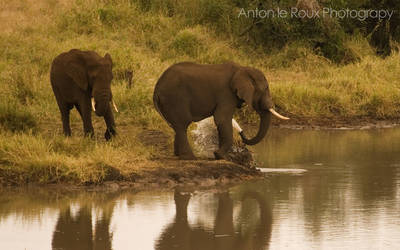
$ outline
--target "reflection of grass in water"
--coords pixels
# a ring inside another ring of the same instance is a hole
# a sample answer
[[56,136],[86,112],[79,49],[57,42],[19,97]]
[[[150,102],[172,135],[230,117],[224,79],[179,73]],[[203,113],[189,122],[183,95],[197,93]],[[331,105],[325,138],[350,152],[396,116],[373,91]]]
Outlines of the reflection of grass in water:
[[56,211],[63,211],[71,205],[81,207],[90,207],[99,211],[106,210],[110,210],[118,204],[122,204],[126,201],[129,208],[132,209],[137,206],[145,210],[149,210],[154,204],[154,197],[157,197],[157,201],[165,204],[173,198],[173,194],[166,192],[159,191],[143,192],[137,193],[134,191],[127,192],[115,191],[100,191],[92,192],[81,190],[71,190],[60,188],[49,189],[39,188],[20,188],[9,190],[5,189],[0,192],[0,219],[4,219],[13,214],[25,221],[30,221],[42,218],[44,210]]
[[107,202],[115,198],[115,194],[111,194],[106,192],[92,192],[76,191],[58,190],[57,188],[53,190],[36,188],[20,188],[22,189],[6,190],[0,191],[0,219],[4,219],[11,214],[14,214],[19,217],[24,221],[31,221],[37,218],[41,218],[43,211],[48,209],[54,212],[65,209],[72,204],[77,204],[82,207],[85,206],[102,207],[107,200]]
[[313,131],[283,130],[277,129],[270,131],[269,136],[256,147],[259,154],[260,159],[265,162],[264,166],[269,167],[284,167],[285,165],[298,164],[329,163],[351,161],[367,162],[373,160],[383,160],[393,158],[397,158],[399,154],[400,142],[395,138],[400,138],[400,129],[354,130],[345,131],[331,130]]

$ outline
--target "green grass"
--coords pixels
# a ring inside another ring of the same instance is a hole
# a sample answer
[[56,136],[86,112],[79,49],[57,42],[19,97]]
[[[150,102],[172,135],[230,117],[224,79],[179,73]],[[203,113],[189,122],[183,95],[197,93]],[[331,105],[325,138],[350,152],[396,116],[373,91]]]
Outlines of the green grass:
[[51,183],[68,182],[80,184],[87,184],[100,183],[109,180],[117,180],[137,171],[142,164],[149,156],[150,151],[145,149],[131,140],[121,137],[116,139],[109,143],[106,143],[87,138],[77,138],[79,137],[66,138],[59,136],[46,137],[42,135],[34,135],[30,133],[20,134],[22,133],[12,134],[3,133],[0,135],[8,140],[0,140],[0,163],[3,176],[10,178],[15,184],[35,182],[33,183]]
[[[152,99],[153,88],[158,78],[167,67],[176,62],[187,60],[203,63],[220,63],[228,60],[262,69],[270,83],[272,95],[278,111],[285,115],[306,119],[363,117],[369,120],[400,119],[400,84],[398,76],[400,69],[400,55],[395,53],[383,60],[376,55],[363,36],[343,40],[346,46],[359,61],[346,65],[336,64],[302,40],[289,42],[282,47],[268,49],[257,46],[238,35],[249,23],[233,18],[236,10],[228,8],[229,1],[198,0],[194,1],[147,1],[135,0],[71,1],[42,0],[32,3],[22,0],[8,1],[0,0],[5,15],[0,15],[0,56],[0,173],[10,182],[18,184],[31,182],[38,183],[70,182],[75,183],[100,183],[118,175],[127,176],[144,168],[155,153],[153,148],[143,146],[137,135],[145,129],[159,129],[171,134],[170,129],[153,108]],[[114,78],[112,88],[120,113],[114,115],[121,135],[109,144],[102,139],[105,127],[101,118],[93,117],[97,139],[89,140],[82,137],[82,123],[76,111],[72,112],[71,120],[73,132],[73,138],[63,138],[60,116],[49,82],[49,68],[54,57],[73,48],[94,50],[101,54],[110,53],[114,63]],[[131,69],[134,73],[134,88],[128,89],[124,74]],[[253,123],[255,116],[245,110],[239,113],[239,119]]]

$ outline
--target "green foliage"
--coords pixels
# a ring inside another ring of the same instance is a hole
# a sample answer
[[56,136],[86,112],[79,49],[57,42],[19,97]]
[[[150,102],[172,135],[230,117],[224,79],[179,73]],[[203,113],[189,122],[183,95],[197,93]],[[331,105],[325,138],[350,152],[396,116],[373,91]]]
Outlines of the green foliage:
[[0,102],[0,128],[12,131],[12,132],[25,131],[33,130],[37,128],[37,123],[35,117],[27,110],[22,106],[16,103],[11,100],[4,100]]
[[58,21],[58,29],[61,31],[72,31],[79,34],[90,34],[94,33],[98,31],[98,17],[97,19],[98,14],[95,10],[85,9],[76,8],[71,10],[68,12],[62,14]]
[[204,50],[200,40],[195,33],[189,30],[183,30],[177,34],[175,38],[172,42],[171,44],[171,48],[174,49],[177,54],[186,55],[187,55],[191,57],[195,57],[199,55],[200,53],[204,52]]
[[199,0],[198,11],[198,22],[201,24],[206,24],[215,25],[219,28],[223,28],[218,26],[223,18],[224,17],[230,14],[230,9],[231,11],[232,5],[228,2],[230,1],[222,0],[218,1],[210,0],[201,0],[200,2]]
[[118,23],[122,18],[121,14],[115,10],[112,6],[106,6],[101,8],[100,8],[97,10],[98,14],[98,16],[101,22],[106,25],[112,26]]
[[381,117],[382,114],[380,114],[379,110],[382,105],[383,105],[384,99],[383,97],[378,95],[379,94],[373,94],[367,101],[367,102],[361,105],[361,108],[367,115]]
[[25,105],[31,102],[35,97],[35,95],[33,91],[24,80],[21,75],[17,75],[19,76],[16,76],[15,82],[10,84],[13,96],[17,99],[19,103]]

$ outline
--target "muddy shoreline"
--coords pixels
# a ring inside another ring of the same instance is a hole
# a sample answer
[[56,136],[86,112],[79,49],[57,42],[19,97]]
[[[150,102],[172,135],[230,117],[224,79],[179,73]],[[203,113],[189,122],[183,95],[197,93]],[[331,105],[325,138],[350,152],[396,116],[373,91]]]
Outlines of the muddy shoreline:
[[[41,184],[29,183],[22,184],[12,181],[18,179],[16,172],[0,170],[0,188],[9,187],[63,187],[68,189],[107,190],[116,190],[133,189],[137,190],[146,189],[155,189],[164,188],[171,189],[177,187],[193,187],[197,188],[229,185],[251,180],[265,178],[265,174],[253,167],[248,167],[244,166],[224,160],[202,159],[194,161],[181,161],[174,157],[170,157],[172,145],[168,141],[169,135],[157,130],[144,130],[139,136],[144,146],[151,146],[157,148],[158,155],[144,163],[145,167],[141,171],[126,173],[121,173],[117,170],[111,167],[109,173],[100,184],[86,183],[76,183],[67,180],[54,183]],[[274,119],[272,123],[273,128],[301,130],[320,130],[325,129],[342,130],[379,129],[396,127],[400,125],[400,119],[392,120],[375,120],[362,118],[342,119],[320,119],[316,121],[311,119],[302,119],[294,118],[286,122],[282,122]],[[253,124],[243,124],[244,128],[251,133],[258,128]]]
[[68,182],[53,183],[47,184],[35,184],[33,183],[19,184],[7,182],[7,173],[0,173],[0,188],[15,187],[40,187],[49,188],[53,187],[71,189],[104,190],[108,190],[113,191],[129,189],[172,189],[176,187],[195,187],[197,188],[232,185],[246,181],[264,178],[264,174],[255,168],[251,168],[223,160],[208,160],[184,161],[173,159],[166,159],[162,160],[154,160],[148,169],[123,175],[118,172],[111,172],[103,182],[99,184],[86,183],[84,184],[76,184]]

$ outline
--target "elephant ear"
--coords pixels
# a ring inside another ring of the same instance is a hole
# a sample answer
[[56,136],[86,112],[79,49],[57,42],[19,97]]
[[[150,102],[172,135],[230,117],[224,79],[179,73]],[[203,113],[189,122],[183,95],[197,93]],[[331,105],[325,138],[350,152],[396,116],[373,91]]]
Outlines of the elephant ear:
[[253,85],[252,80],[246,71],[242,69],[239,69],[234,75],[231,81],[231,87],[233,91],[237,95],[239,99],[244,100],[252,111],[253,108],[253,94],[255,89]]
[[73,79],[74,82],[82,89],[86,91],[88,88],[88,81],[86,68],[83,64],[76,61],[70,61],[66,66],[66,74]]
[[106,53],[104,57],[104,59],[105,59],[110,63],[111,69],[113,66],[113,64],[111,56],[109,53]]

